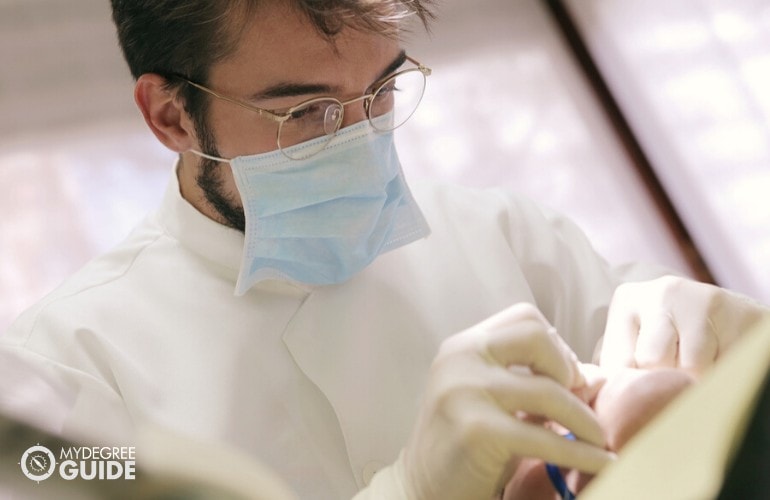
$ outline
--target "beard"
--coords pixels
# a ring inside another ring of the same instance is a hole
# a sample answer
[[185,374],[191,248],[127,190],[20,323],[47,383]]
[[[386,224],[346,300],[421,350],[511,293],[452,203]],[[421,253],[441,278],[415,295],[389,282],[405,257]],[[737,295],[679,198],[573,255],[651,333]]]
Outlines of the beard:
[[[202,191],[207,202],[220,216],[226,226],[233,228],[243,233],[245,232],[245,217],[242,205],[236,197],[225,192],[222,169],[228,167],[221,162],[205,158],[200,158],[200,170],[196,178],[197,185]],[[213,134],[205,121],[201,120],[196,125],[201,137],[200,142],[203,151],[210,155],[220,157]]]
[[[235,197],[225,192],[222,176],[222,169],[227,167],[221,162],[203,158],[200,164],[200,171],[196,179],[197,184],[202,191],[208,204],[220,215],[226,226],[233,228],[241,232],[245,232],[245,217],[243,207],[234,199]],[[215,148],[207,148],[206,151],[212,151],[213,155],[219,156]]]

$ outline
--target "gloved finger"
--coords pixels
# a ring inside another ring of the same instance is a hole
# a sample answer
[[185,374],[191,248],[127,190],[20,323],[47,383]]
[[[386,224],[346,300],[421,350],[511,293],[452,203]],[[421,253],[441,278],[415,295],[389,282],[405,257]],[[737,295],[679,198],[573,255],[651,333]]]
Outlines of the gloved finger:
[[[586,381],[584,377],[583,372],[580,368],[580,362],[577,355],[565,340],[560,336],[555,328],[550,328],[547,332],[553,339],[557,346],[561,351],[563,356],[566,358],[571,374],[571,381],[566,387],[571,388],[586,386]],[[534,373],[539,373],[536,369]]]
[[613,371],[626,367],[635,367],[635,360],[634,355],[640,326],[637,305],[632,294],[625,284],[617,288],[612,300],[609,310],[600,353],[600,366]]
[[524,457],[537,458],[560,466],[567,467],[594,474],[616,458],[615,454],[595,445],[578,440],[574,441],[568,440],[552,431],[537,425],[514,419],[503,420],[499,419],[494,426],[494,432],[498,439],[498,445],[505,448],[509,454]]
[[486,353],[491,360],[502,366],[516,365],[529,367],[533,372],[547,375],[567,387],[572,386],[579,373],[577,366],[577,358],[544,317],[533,305],[523,303],[512,306],[479,325],[485,335],[479,339],[483,343],[481,350]]
[[678,359],[679,365],[684,369],[697,373],[702,373],[708,368],[713,365],[719,354],[719,337],[712,322],[707,319],[704,321],[690,322],[686,322],[685,325],[680,327],[679,338],[679,350]]
[[491,395],[500,407],[512,415],[522,411],[528,414],[546,418],[547,420],[554,421],[573,432],[577,438],[603,448],[606,443],[603,431],[593,411],[578,397],[569,390],[546,376],[538,375],[528,375],[516,372],[510,372],[506,374],[497,373],[486,387],[487,393]]
[[645,315],[641,320],[636,346],[635,359],[636,366],[640,368],[671,367],[676,367],[679,349],[680,333],[672,315],[666,311],[660,310],[655,313]]
[[590,404],[596,397],[601,389],[607,381],[607,376],[605,372],[600,366],[589,363],[578,363],[578,368],[581,372],[584,384],[572,388],[571,391],[583,401]]

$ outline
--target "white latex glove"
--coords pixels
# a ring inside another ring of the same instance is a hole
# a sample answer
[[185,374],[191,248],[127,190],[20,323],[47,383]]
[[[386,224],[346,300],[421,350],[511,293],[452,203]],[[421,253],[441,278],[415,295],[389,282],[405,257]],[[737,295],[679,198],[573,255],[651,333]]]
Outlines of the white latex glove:
[[600,357],[600,366],[612,370],[627,367],[647,368],[652,367],[678,367],[701,373],[715,362],[740,335],[761,319],[770,316],[770,310],[747,298],[715,286],[672,276],[668,276],[651,281],[625,284],[618,287],[611,302]]
[[[605,443],[602,431],[591,410],[568,389],[584,384],[574,354],[538,310],[529,304],[518,304],[445,341],[432,365],[427,390],[409,443],[395,463],[377,473],[368,488],[357,495],[355,500],[468,500],[489,499],[501,489],[512,471],[506,470],[517,457],[533,457],[595,474],[613,457],[603,449]],[[578,441],[569,441],[536,423],[519,417],[536,416],[557,422],[578,436]]]

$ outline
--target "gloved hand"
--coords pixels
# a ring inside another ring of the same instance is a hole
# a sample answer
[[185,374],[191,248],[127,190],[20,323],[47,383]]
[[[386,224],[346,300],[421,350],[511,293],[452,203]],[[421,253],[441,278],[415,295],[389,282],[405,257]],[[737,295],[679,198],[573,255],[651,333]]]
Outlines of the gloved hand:
[[745,297],[715,286],[672,276],[668,276],[651,281],[623,284],[617,288],[610,306],[600,357],[600,366],[611,370],[627,367],[678,367],[701,373],[715,362],[740,335],[761,319],[770,316],[769,309]]
[[[597,472],[613,457],[603,449],[605,443],[602,432],[591,410],[568,389],[584,384],[574,354],[538,310],[529,304],[520,304],[509,308],[481,323],[446,340],[442,345],[432,365],[427,389],[412,436],[396,463],[378,472],[369,487],[356,496],[355,500],[468,500],[489,499],[502,488],[512,471],[507,469],[517,457],[533,457],[588,472]],[[557,422],[574,433],[579,441],[569,441],[525,417],[536,416]]]

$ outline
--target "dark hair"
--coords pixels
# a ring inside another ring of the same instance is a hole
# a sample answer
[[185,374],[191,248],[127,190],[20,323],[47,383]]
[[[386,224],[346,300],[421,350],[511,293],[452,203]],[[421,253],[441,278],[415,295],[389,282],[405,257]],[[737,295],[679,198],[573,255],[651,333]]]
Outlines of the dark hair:
[[[113,20],[116,26],[120,45],[134,79],[146,73],[157,73],[167,78],[169,88],[178,90],[199,133],[205,133],[206,95],[197,91],[173,75],[182,75],[191,80],[206,85],[210,68],[235,50],[242,33],[264,0],[111,0]],[[427,29],[433,14],[430,9],[432,0],[291,0],[299,11],[303,12],[320,33],[332,40],[345,27],[397,36],[400,20],[409,14],[416,14]]]

